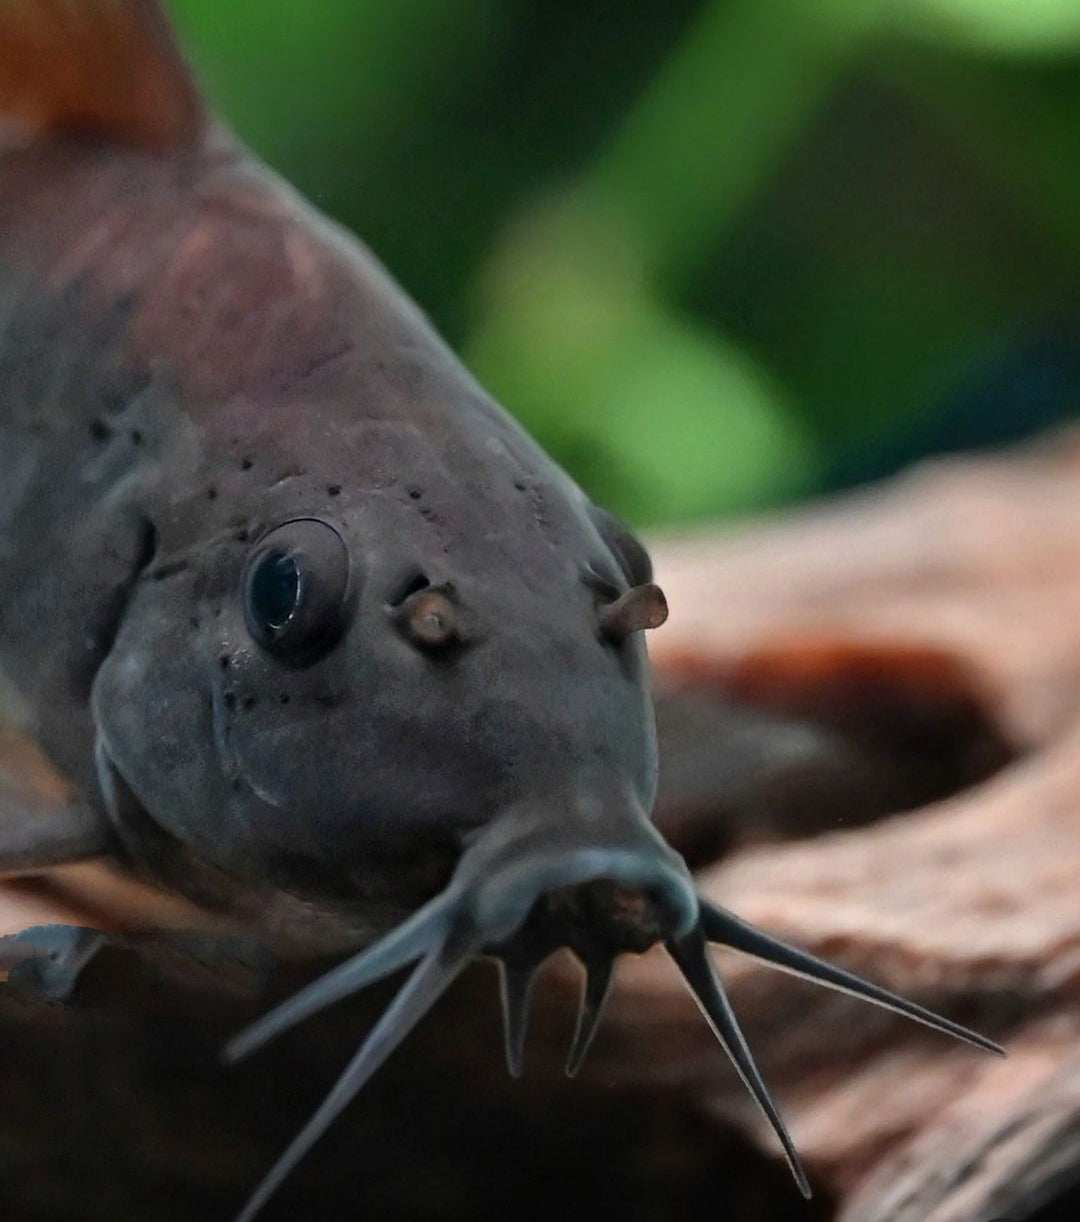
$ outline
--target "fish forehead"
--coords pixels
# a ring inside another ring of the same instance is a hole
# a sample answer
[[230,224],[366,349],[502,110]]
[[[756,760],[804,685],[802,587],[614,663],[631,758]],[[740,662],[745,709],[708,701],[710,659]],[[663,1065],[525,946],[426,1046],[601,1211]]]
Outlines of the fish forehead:
[[218,491],[226,493],[223,513],[235,506],[253,514],[261,525],[269,527],[289,514],[367,519],[419,537],[430,536],[460,552],[473,540],[481,545],[514,536],[555,547],[572,544],[579,550],[599,543],[586,514],[587,500],[583,492],[518,432],[466,405],[448,406],[439,430],[427,430],[413,419],[375,418],[361,414],[373,410],[370,387],[366,401],[262,413],[257,425],[246,425],[229,411],[221,411],[206,427],[211,434],[202,462],[208,477],[223,475]]
[[101,149],[68,142],[6,154],[0,184],[0,267],[29,271],[32,285],[19,302],[47,314],[50,301],[65,309],[74,286],[88,318],[121,305],[125,311],[124,355],[133,365],[152,366],[173,383],[189,404],[210,408],[243,395],[268,405],[285,400],[335,400],[357,375],[385,382],[384,411],[395,400],[401,413],[420,410],[430,371],[452,366],[462,387],[477,388],[418,310],[362,244],[329,222],[244,151],[224,142],[163,161],[123,147]]
[[[16,261],[36,271],[33,290],[20,304],[66,324],[73,345],[81,323],[114,317],[105,349],[86,356],[102,367],[147,371],[204,438],[199,447],[210,462],[229,463],[231,449],[275,451],[279,478],[318,463],[330,484],[378,489],[416,469],[435,479],[441,467],[476,498],[497,492],[484,482],[503,472],[546,486],[561,497],[580,502],[581,494],[524,431],[493,403],[370,254],[308,208],[271,174],[238,153],[193,155],[184,169],[122,148],[92,156],[77,146],[66,153],[33,151],[5,166],[5,186],[0,185],[0,229],[11,228],[17,240],[4,244],[0,263]],[[5,217],[4,198],[24,201],[30,184],[37,183],[41,207]]]
[[[287,515],[327,511],[328,489],[336,489],[338,513],[361,497],[378,501],[411,494],[417,529],[431,536],[435,520],[458,548],[489,548],[493,538],[547,539],[555,546],[581,531],[583,495],[528,436],[489,399],[367,251],[316,215],[285,186],[241,153],[220,148],[164,164],[128,148],[88,151],[76,146],[12,158],[0,194],[0,217],[20,230],[21,242],[8,244],[4,256],[39,266],[37,312],[76,322],[114,316],[106,350],[88,354],[90,383],[100,370],[148,372],[161,388],[157,412],[173,435],[186,430],[166,499],[180,508],[221,482],[216,518],[244,519],[246,534],[256,534]],[[41,208],[4,211],[36,184]],[[181,532],[185,546],[204,523],[196,513]],[[162,542],[170,538],[169,521],[162,523]]]

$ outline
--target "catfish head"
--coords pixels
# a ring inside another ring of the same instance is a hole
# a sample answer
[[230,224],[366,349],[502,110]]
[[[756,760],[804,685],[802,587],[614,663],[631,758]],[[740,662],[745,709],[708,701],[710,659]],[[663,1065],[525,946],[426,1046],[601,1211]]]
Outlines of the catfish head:
[[500,964],[508,1066],[520,1073],[529,987],[537,967],[559,947],[569,947],[585,967],[582,1005],[567,1067],[576,1072],[596,1029],[617,956],[663,944],[777,1134],[802,1191],[810,1192],[798,1156],[743,1037],[706,948],[713,940],[875,1002],[985,1048],[996,1047],[982,1037],[764,933],[698,896],[687,868],[650,822],[658,766],[643,630],[662,624],[667,609],[642,543],[583,493],[477,391],[456,383],[457,429],[428,432],[422,402],[409,422],[381,418],[327,431],[324,416],[262,413],[258,429],[241,429],[225,410],[227,444],[209,445],[183,483],[198,493],[163,497],[155,520],[158,545],[93,690],[100,763],[123,839],[189,892],[199,871],[224,871],[231,904],[246,892],[264,898],[267,881],[317,912],[339,911],[354,943],[401,919],[378,939],[255,1023],[226,1050],[235,1060],[324,1007],[412,964],[414,970],[326,1101],[268,1176],[241,1217],[249,1220],[316,1139],[466,966],[482,956]]
[[354,911],[365,928],[415,909],[446,879],[469,846],[527,821],[531,854],[549,853],[535,832],[541,810],[561,851],[632,839],[650,857],[663,850],[647,818],[655,795],[657,752],[642,630],[662,623],[667,611],[645,550],[629,531],[588,499],[536,446],[476,393],[444,379],[446,397],[456,400],[452,426],[431,437],[422,404],[412,420],[362,418],[330,405],[320,410],[262,409],[256,429],[241,409],[215,409],[214,425],[185,466],[182,444],[165,445],[157,491],[144,502],[156,548],[129,601],[91,694],[101,771],[131,853],[187,886],[201,862],[227,874],[230,904],[242,882],[273,885],[314,905]]

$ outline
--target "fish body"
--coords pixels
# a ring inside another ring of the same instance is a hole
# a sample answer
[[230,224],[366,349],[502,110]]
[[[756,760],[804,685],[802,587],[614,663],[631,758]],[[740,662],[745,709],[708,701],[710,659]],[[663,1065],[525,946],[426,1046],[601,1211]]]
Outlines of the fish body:
[[518,1070],[530,974],[556,947],[570,946],[588,972],[572,1067],[585,1055],[618,954],[663,942],[776,1131],[803,1191],[810,1187],[707,956],[707,941],[722,941],[988,1047],[989,1041],[759,932],[697,897],[687,867],[651,825],[658,759],[642,630],[662,623],[667,610],[642,544],[582,492],[469,375],[364,246],[313,211],[208,114],[153,0],[0,0],[0,481],[0,673],[23,730],[77,795],[43,811],[38,795],[0,811],[0,871],[106,853],[275,944],[353,952],[385,934],[242,1034],[228,1050],[235,1058],[329,1003],[411,963],[414,971],[333,1092],[247,1205],[246,1220],[472,958],[492,955],[502,964],[509,1064]]
[[[3,456],[0,664],[28,710],[31,730],[58,767],[87,795],[97,794],[102,754],[160,829],[112,827],[138,865],[188,889],[200,858],[261,889],[270,876],[311,877],[311,892],[349,893],[359,858],[370,891],[376,858],[392,858],[396,907],[416,906],[424,893],[407,891],[400,860],[418,861],[417,836],[432,828],[432,857],[451,852],[455,833],[481,825],[516,792],[538,792],[569,772],[591,725],[617,707],[617,721],[596,752],[626,756],[620,770],[648,809],[656,768],[642,647],[633,639],[613,649],[597,630],[598,589],[621,593],[628,583],[584,495],[470,377],[372,255],[310,208],[209,119],[167,153],[129,143],[62,137],[5,152],[0,173],[0,452]],[[326,522],[345,542],[355,627],[309,666],[282,665],[251,640],[238,592],[246,557],[272,527],[302,518]],[[461,624],[448,652],[420,648],[393,625],[394,608],[419,584],[448,591]]]

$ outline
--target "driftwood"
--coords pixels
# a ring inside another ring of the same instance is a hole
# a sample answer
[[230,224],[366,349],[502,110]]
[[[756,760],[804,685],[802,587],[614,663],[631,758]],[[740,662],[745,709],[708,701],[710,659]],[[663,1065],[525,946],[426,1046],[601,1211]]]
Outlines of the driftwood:
[[[740,965],[732,989],[768,1074],[785,1100],[796,1138],[847,1222],[975,1222],[996,1217],[1027,1218],[1080,1176],[1080,621],[1080,437],[1070,432],[1019,455],[927,464],[888,487],[723,539],[675,540],[658,549],[661,576],[677,615],[655,651],[662,672],[707,675],[775,709],[850,698],[857,709],[868,682],[888,687],[939,724],[969,727],[977,702],[1018,753],[1008,768],[944,800],[859,830],[833,830],[817,839],[749,850],[706,872],[704,890],[743,915],[1001,1036],[1011,1055],[1003,1062],[982,1058],[804,986]],[[619,994],[619,1021],[641,1027],[646,996],[658,1023],[680,1006],[675,984],[643,962]],[[667,1067],[668,1082],[684,1065],[686,1086],[726,1116],[742,1112],[743,1102],[704,1057],[690,1056]],[[686,1036],[654,1047],[698,1046],[688,1022]],[[962,694],[963,671],[970,673],[970,702]]]
[[[1065,432],[1021,453],[927,464],[884,487],[732,531],[656,541],[654,553],[673,618],[654,638],[664,765],[659,822],[696,865],[704,893],[743,916],[1003,1041],[1008,1059],[986,1057],[863,1004],[718,953],[733,1002],[819,1190],[813,1207],[804,1208],[746,1096],[663,955],[625,961],[587,1068],[573,1084],[560,1077],[577,986],[574,969],[556,960],[539,990],[525,1080],[508,1084],[500,1062],[494,983],[480,970],[463,980],[269,1209],[266,1218],[540,1218],[568,1208],[619,1219],[727,1217],[764,1222],[833,1218],[849,1222],[1043,1222],[1076,1215],[1080,1178],[1080,436]],[[386,995],[345,1004],[230,1075],[214,1065],[213,1048],[294,979],[279,971],[270,984],[251,946],[160,942],[137,931],[193,923],[184,907],[91,864],[0,886],[0,934],[51,922],[119,928],[136,948],[103,952],[88,968],[76,1003],[47,1005],[16,972],[0,999],[0,1186],[10,1218],[226,1218],[325,1088]]]

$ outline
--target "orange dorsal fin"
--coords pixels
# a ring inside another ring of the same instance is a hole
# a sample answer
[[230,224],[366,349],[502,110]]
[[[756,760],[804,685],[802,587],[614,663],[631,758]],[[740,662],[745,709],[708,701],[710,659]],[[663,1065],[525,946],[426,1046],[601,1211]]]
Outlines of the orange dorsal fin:
[[157,0],[0,0],[0,123],[24,136],[47,132],[80,131],[162,152],[187,147],[197,139],[205,122],[201,98]]

